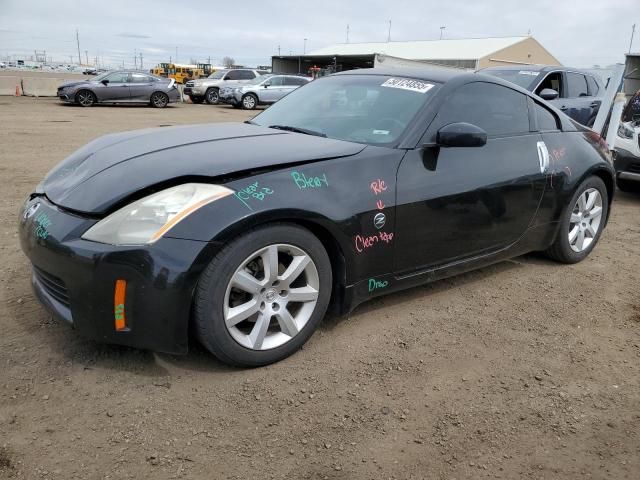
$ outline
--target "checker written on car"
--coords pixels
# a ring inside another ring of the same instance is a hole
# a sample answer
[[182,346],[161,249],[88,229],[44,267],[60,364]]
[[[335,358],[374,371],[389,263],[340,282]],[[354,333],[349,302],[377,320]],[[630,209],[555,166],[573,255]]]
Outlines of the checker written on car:
[[228,85],[221,88],[220,93],[220,101],[224,103],[230,104],[237,108],[241,108],[250,110],[255,108],[259,105],[268,105],[276,102],[292,91],[306,84],[313,79],[309,77],[305,77],[290,75],[265,75],[255,79],[249,83]]

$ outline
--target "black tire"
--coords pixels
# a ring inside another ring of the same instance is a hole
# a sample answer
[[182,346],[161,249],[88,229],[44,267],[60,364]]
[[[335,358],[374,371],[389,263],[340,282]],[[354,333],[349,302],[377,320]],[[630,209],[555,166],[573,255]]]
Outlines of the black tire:
[[[573,264],[581,261],[588,256],[596,245],[604,228],[608,214],[609,200],[607,189],[604,183],[599,177],[591,176],[586,179],[576,190],[565,208],[561,217],[561,224],[554,242],[545,253],[552,259],[562,263]],[[592,242],[583,251],[579,252],[574,251],[571,247],[568,238],[571,214],[580,196],[587,190],[592,188],[599,191],[602,201],[602,211],[600,224]]]
[[205,99],[207,103],[211,105],[215,105],[219,104],[220,101],[219,96],[219,92],[218,88],[211,87],[206,91],[205,95]]
[[618,189],[624,192],[640,193],[640,182],[631,181],[623,179],[618,178],[616,182]]
[[258,104],[258,98],[253,94],[250,93],[243,96],[241,102],[242,108],[246,110],[252,110],[256,108]]
[[194,96],[190,96],[190,99],[192,103],[197,104],[201,104],[205,101],[204,97]]
[[233,108],[236,109],[240,109],[242,108],[242,104],[240,103],[236,103],[232,104]]
[[[273,224],[250,230],[224,247],[212,260],[201,275],[195,294],[195,306],[194,313],[196,336],[204,346],[220,360],[231,365],[247,367],[263,366],[284,359],[298,350],[314,332],[326,313],[332,289],[332,273],[330,261],[326,251],[321,242],[309,231],[301,227],[288,224]],[[243,346],[234,339],[224,323],[224,301],[228,285],[237,268],[251,255],[262,248],[274,244],[287,244],[302,249],[315,264],[318,273],[319,283],[317,302],[313,311],[307,322],[299,332],[284,344],[268,350],[255,350]]]
[[83,107],[89,107],[94,105],[97,101],[95,94],[89,90],[81,90],[76,93],[75,102]]
[[167,106],[169,102],[169,98],[168,95],[162,92],[154,92],[150,98],[150,105],[155,108],[163,108]]

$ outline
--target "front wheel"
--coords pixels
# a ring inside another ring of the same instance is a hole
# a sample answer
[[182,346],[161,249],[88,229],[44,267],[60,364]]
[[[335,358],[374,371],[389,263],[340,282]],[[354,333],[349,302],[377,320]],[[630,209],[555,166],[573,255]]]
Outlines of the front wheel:
[[608,213],[608,196],[605,184],[599,177],[592,176],[586,179],[577,189],[563,213],[557,238],[551,247],[547,250],[547,254],[553,259],[563,263],[576,263],[586,258],[596,245],[604,228]]
[[256,108],[257,104],[258,104],[258,100],[256,96],[252,94],[246,94],[242,99],[242,105],[243,109],[251,110]]
[[284,359],[299,349],[313,333],[324,316],[329,302],[332,286],[332,273],[329,258],[322,244],[311,232],[298,226],[278,224],[254,229],[224,247],[205,269],[198,284],[195,300],[195,322],[200,342],[220,360],[233,365],[252,367],[265,365]]
[[206,91],[205,96],[205,98],[208,104],[214,105],[218,104],[220,100],[219,97],[219,92],[217,88],[210,88]]
[[151,106],[155,108],[163,108],[167,106],[169,102],[169,98],[165,93],[161,92],[155,92],[151,95],[150,102]]
[[76,95],[76,102],[80,105],[84,107],[90,107],[96,103],[96,98],[94,93],[88,90],[80,90]]

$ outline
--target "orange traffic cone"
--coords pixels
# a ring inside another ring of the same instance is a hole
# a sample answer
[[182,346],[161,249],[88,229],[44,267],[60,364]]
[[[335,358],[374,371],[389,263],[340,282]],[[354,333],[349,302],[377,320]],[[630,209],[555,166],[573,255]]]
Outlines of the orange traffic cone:
[[18,85],[16,85],[15,96],[21,96],[20,86]]

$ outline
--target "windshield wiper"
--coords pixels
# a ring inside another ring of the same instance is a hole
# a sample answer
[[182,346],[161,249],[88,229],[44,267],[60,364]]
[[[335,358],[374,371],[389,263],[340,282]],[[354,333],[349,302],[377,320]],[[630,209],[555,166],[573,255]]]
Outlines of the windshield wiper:
[[312,130],[308,129],[291,126],[285,125],[271,125],[267,128],[270,128],[288,131],[310,135],[326,138],[327,136],[326,134]]

